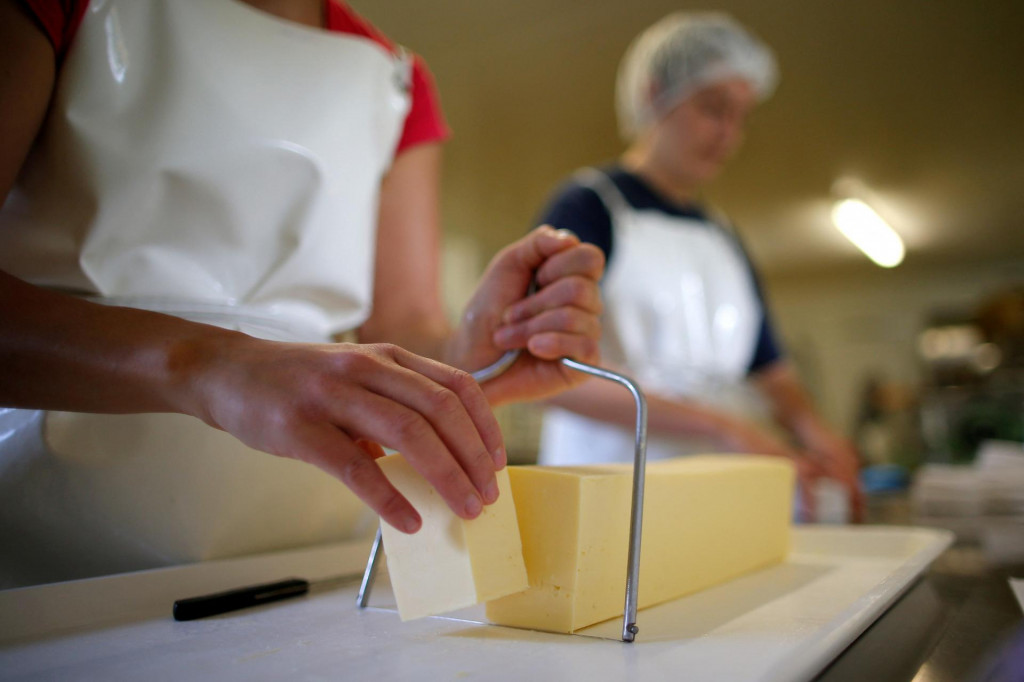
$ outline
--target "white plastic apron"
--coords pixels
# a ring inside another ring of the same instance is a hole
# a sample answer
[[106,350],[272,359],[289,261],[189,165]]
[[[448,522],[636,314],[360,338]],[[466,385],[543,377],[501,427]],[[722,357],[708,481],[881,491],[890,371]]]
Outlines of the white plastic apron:
[[[0,215],[0,267],[33,283],[86,295],[113,304],[147,308],[280,340],[319,341],[359,325],[370,312],[379,182],[389,166],[408,106],[408,63],[368,39],[312,29],[279,20],[233,0],[93,0],[64,65],[50,115],[32,157]],[[192,418],[178,415],[91,415],[2,410],[0,414],[0,542],[5,550],[0,585],[21,584],[242,554],[345,537],[373,523],[363,506],[342,484],[310,466],[260,453]]]
[[[756,347],[763,311],[748,263],[731,237],[713,225],[700,220],[669,215],[657,210],[634,210],[607,176],[590,168],[579,175],[578,180],[598,193],[612,219],[614,252],[603,281],[602,358],[609,366],[625,369],[647,392],[671,398],[687,398],[734,413],[748,415],[758,404],[745,378]],[[541,437],[540,462],[548,465],[632,461],[634,431],[559,409],[547,411]],[[712,440],[696,438],[664,438],[650,433],[648,440],[648,458],[656,459],[721,450]]]

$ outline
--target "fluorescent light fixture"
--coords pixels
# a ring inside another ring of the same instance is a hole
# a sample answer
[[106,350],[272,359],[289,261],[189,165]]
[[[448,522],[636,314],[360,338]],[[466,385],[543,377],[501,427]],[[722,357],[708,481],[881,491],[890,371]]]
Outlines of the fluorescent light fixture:
[[905,248],[901,238],[886,221],[867,204],[859,199],[847,198],[836,202],[831,214],[833,222],[839,231],[877,265],[890,268],[901,264],[905,254]]

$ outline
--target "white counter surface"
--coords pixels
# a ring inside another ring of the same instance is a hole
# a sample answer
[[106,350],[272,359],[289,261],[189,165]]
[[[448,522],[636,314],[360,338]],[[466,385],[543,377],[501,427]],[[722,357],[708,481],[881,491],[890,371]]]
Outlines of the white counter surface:
[[952,541],[947,532],[914,528],[801,528],[795,529],[793,550],[786,563],[673,602],[639,612],[637,641],[631,645],[611,639],[622,625],[614,621],[589,628],[584,636],[533,632],[472,622],[473,613],[402,623],[392,610],[385,582],[371,601],[376,607],[360,611],[355,605],[356,584],[202,620],[176,623],[170,616],[173,600],[288,577],[317,578],[360,570],[365,561],[367,544],[357,543],[0,592],[0,679],[7,680],[280,680],[363,679],[374,680],[567,680],[684,679],[692,681],[810,680],[890,606]]

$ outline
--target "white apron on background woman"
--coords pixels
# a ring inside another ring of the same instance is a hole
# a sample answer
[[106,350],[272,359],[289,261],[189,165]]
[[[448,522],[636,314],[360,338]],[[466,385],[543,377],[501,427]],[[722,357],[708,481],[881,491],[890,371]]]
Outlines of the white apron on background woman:
[[[645,391],[672,398],[690,398],[732,413],[757,418],[764,405],[745,379],[756,347],[763,311],[749,266],[736,241],[723,230],[698,219],[675,216],[653,209],[638,210],[632,207],[607,175],[592,168],[578,174],[577,181],[595,191],[612,219],[614,251],[601,286],[604,306],[601,348],[603,362],[636,378]],[[634,431],[554,407],[545,413],[540,450],[540,464],[577,464],[633,461]],[[710,439],[658,437],[648,436],[647,457],[652,460],[722,449]]]
[[[233,0],[93,0],[60,73],[53,106],[35,150],[0,215],[0,267],[32,283],[112,304],[151,309],[276,340],[323,342],[364,322],[370,308],[379,186],[391,161],[408,105],[408,64],[368,38],[315,30],[280,20]],[[251,553],[342,538],[369,529],[376,520],[344,485],[312,466],[254,451],[232,437],[183,415],[94,415],[0,409],[0,587]]]

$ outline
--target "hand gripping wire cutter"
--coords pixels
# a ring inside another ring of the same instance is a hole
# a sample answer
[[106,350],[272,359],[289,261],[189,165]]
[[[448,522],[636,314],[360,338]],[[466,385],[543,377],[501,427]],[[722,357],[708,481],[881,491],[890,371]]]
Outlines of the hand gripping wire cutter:
[[[633,476],[626,589],[621,640],[625,642],[633,642],[638,631],[636,623],[638,603],[638,589],[645,477],[647,426],[647,408],[645,398],[638,385],[631,379],[621,374],[567,358],[563,358],[559,361],[568,368],[623,385],[632,393],[636,406],[636,416]],[[360,609],[366,607],[380,560],[382,544],[382,535],[378,527],[365,570],[356,603]],[[495,378],[505,372],[518,359],[521,350],[508,351],[492,365],[472,373],[473,378],[479,383]]]

